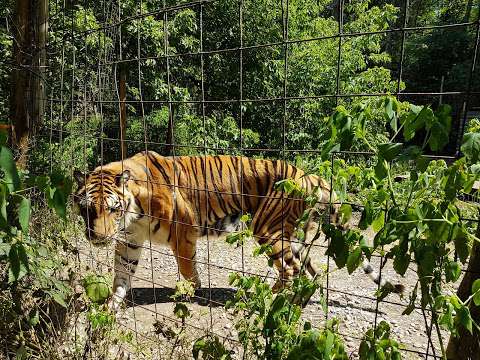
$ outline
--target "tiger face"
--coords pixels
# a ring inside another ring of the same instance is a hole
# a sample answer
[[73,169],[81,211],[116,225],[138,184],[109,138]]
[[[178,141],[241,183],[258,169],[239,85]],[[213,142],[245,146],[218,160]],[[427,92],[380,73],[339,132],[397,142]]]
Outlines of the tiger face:
[[76,204],[80,214],[84,220],[86,228],[86,236],[93,245],[107,245],[119,235],[124,232],[132,220],[132,216],[128,215],[134,213],[131,208],[134,201],[134,197],[128,189],[128,182],[131,176],[129,170],[125,170],[119,174],[115,174],[104,170],[97,170],[86,176],[79,171],[75,171],[74,175],[78,185],[78,189],[74,198]]

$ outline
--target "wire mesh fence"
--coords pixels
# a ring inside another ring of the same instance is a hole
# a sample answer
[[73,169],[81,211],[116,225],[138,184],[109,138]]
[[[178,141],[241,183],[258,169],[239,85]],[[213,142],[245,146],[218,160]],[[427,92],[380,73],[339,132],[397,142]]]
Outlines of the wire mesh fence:
[[[81,5],[58,1],[50,9],[50,23],[57,36],[49,38],[50,77],[47,98],[48,110],[43,131],[37,134],[35,142],[45,150],[43,155],[52,168],[59,166],[72,171],[77,167],[85,172],[117,160],[124,160],[139,151],[153,151],[168,155],[178,167],[180,156],[233,155],[294,161],[297,156],[319,157],[320,150],[312,144],[300,147],[298,139],[291,135],[311,132],[307,119],[327,116],[324,110],[362,99],[373,99],[388,95],[417,103],[452,104],[454,122],[448,150],[441,158],[448,162],[458,155],[461,139],[470,111],[479,105],[478,68],[477,63],[480,23],[478,18],[455,23],[416,25],[407,0],[398,4],[398,20],[382,29],[363,30],[350,26],[349,1],[334,1],[324,9],[324,17],[335,18],[336,28],[315,36],[299,36],[290,24],[299,8],[298,3],[285,0],[267,2],[272,34],[262,37],[265,26],[251,12],[259,3],[249,0],[222,2],[217,0],[145,2],[141,0],[128,5],[122,0],[102,0],[94,4],[86,0]],[[382,318],[394,324],[394,332],[405,345],[406,358],[440,359],[439,338],[434,334],[431,314],[417,306],[407,325],[400,315],[408,301],[392,297],[379,301],[375,295],[375,286],[363,280],[361,274],[337,271],[325,251],[329,239],[312,245],[312,255],[326,270],[323,286],[327,303],[327,319],[338,316],[344,320],[341,330],[350,351],[354,352],[366,329],[377,325]],[[129,251],[133,251],[137,269],[128,275],[132,285],[125,300],[126,308],[117,323],[133,332],[138,342],[159,338],[161,332],[153,330],[153,323],[160,327],[180,321],[172,315],[174,284],[183,277],[176,262],[183,257],[151,240],[157,223],[172,221],[175,231],[179,226],[219,231],[212,225],[198,225],[177,217],[178,205],[174,199],[174,219],[164,218],[148,209],[139,215],[151,218],[144,244],[130,243]],[[279,276],[263,260],[251,257],[254,245],[249,242],[234,250],[222,241],[213,241],[207,230],[204,241],[199,243],[195,259],[203,285],[193,296],[194,316],[185,323],[192,331],[213,333],[238,347],[238,339],[223,306],[234,294],[228,283],[229,272],[258,276],[272,282]],[[470,33],[466,51],[469,55],[463,86],[449,88],[447,80],[416,91],[405,89],[405,78],[414,76],[404,71],[414,44],[411,38],[420,33],[447,34]],[[391,79],[381,90],[373,84],[359,90],[348,83],[350,49],[379,39],[388,46],[394,58],[390,65]],[[84,228],[78,224],[76,244],[79,254],[78,269],[89,267],[101,272],[114,272],[114,248],[100,249],[83,240]],[[185,188],[176,181],[157,184],[147,177],[146,188],[156,185],[174,193],[185,189],[205,193],[207,214],[215,196],[239,195],[243,215],[248,196],[242,180],[238,194],[225,194],[210,188]],[[325,61],[325,76],[331,83],[329,87],[306,89],[301,75]],[[325,319],[320,298],[316,295],[305,308],[304,316],[316,326],[323,326]],[[372,154],[361,152],[334,152],[331,158],[333,183],[334,179],[333,164],[337,158],[352,163],[371,161]],[[371,261],[381,275],[393,279],[396,275],[383,256],[374,255]],[[257,141],[249,128],[257,121],[270,130],[264,140]],[[268,91],[255,88],[253,78],[277,76]],[[333,50],[334,58],[316,57],[308,43]],[[269,65],[260,72],[251,65],[260,56]],[[414,286],[414,268],[402,280],[408,288]],[[312,57],[308,67],[298,66],[300,56]],[[183,46],[172,47],[171,42],[181,35],[185,37]],[[239,131],[226,131],[218,125],[222,125]],[[153,346],[162,347],[161,340]],[[209,176],[204,172],[204,184]]]

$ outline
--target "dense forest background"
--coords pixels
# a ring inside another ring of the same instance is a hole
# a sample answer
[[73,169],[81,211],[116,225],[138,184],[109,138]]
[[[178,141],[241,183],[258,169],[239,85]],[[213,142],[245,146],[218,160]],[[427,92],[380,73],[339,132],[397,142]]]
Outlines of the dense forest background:
[[[453,154],[456,150],[456,132],[463,117],[467,91],[479,92],[480,74],[478,68],[470,79],[480,2],[471,0],[431,1],[412,0],[406,10],[404,1],[395,0],[387,1],[359,0],[353,1],[323,0],[289,1],[288,8],[278,0],[244,0],[241,12],[239,2],[231,0],[207,2],[202,5],[184,6],[185,1],[142,1],[135,1],[61,2],[51,0],[50,5],[49,34],[47,42],[46,111],[43,123],[34,125],[38,135],[33,145],[38,150],[31,159],[37,167],[49,167],[52,160],[69,167],[90,167],[120,158],[119,89],[123,78],[126,92],[126,144],[128,156],[147,148],[164,154],[241,153],[249,156],[284,157],[293,160],[305,150],[319,149],[325,140],[325,117],[337,106],[353,107],[368,104],[372,106],[373,128],[368,133],[372,144],[383,142],[391,130],[383,116],[375,111],[376,97],[372,94],[402,93],[399,99],[436,106],[441,102],[452,104],[454,121],[451,145],[446,150]],[[14,7],[11,1],[4,1],[0,7],[0,119],[8,124],[11,84],[12,48],[15,36]],[[469,97],[469,111],[480,105],[479,96]],[[340,38],[336,35],[340,31],[350,35]],[[172,10],[165,12],[157,11],[163,6]]]

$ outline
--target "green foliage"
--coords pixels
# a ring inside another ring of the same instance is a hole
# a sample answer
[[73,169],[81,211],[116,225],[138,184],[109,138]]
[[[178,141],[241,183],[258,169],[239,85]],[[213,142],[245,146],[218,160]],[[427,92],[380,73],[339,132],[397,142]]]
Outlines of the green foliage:
[[376,328],[367,331],[360,345],[359,352],[360,360],[401,360],[400,346],[399,343],[394,340],[390,339],[390,326],[386,321],[381,321]]
[[194,342],[192,352],[193,358],[197,360],[200,359],[200,355],[202,360],[228,360],[232,359],[232,352],[227,350],[223,344],[222,344],[217,336],[207,335],[198,339]]
[[85,290],[86,295],[91,302],[98,304],[102,304],[110,297],[111,293],[111,282],[105,276],[93,274],[89,274],[83,278],[83,286]]
[[[465,156],[448,165],[441,161],[433,161],[425,155],[427,151],[440,151],[448,143],[451,119],[449,106],[443,105],[434,111],[430,107],[402,104],[393,98],[386,98],[382,103],[385,115],[389,120],[397,141],[379,144],[373,149],[377,161],[373,169],[374,177],[370,179],[369,187],[363,199],[363,209],[359,227],[365,229],[371,226],[376,233],[372,250],[361,245],[366,241],[357,230],[344,231],[334,225],[324,224],[323,231],[331,239],[327,251],[339,268],[346,266],[350,273],[359,265],[362,256],[369,256],[370,252],[386,248],[386,257],[393,260],[393,267],[398,274],[404,275],[410,263],[415,261],[419,282],[410,297],[411,303],[404,313],[410,313],[419,291],[421,306],[444,311],[438,322],[454,334],[461,325],[471,332],[474,324],[467,306],[469,301],[463,303],[456,297],[443,296],[442,283],[455,282],[461,274],[460,264],[452,257],[454,249],[462,264],[468,259],[472,241],[479,241],[462,218],[462,204],[457,199],[460,195],[471,191],[473,182],[479,179],[478,170],[478,152],[475,133],[467,133],[464,138],[462,148]],[[363,134],[353,130],[364,118],[361,112],[354,113],[338,111],[332,117],[330,133],[335,134],[336,140],[325,147],[330,151],[339,145],[341,150],[349,150],[354,142],[365,141]],[[382,288],[377,295],[381,299],[396,289]],[[395,178],[400,171],[402,181],[396,183]],[[400,130],[403,135],[404,142],[398,142]],[[364,357],[370,351],[364,346]]]
[[465,134],[463,143],[461,147],[461,151],[466,155],[468,161],[472,163],[477,163],[480,159],[480,132],[470,132]]
[[87,314],[87,318],[91,325],[93,331],[103,330],[102,331],[108,330],[112,330],[116,322],[116,318],[114,314],[97,306],[92,305],[89,310]]
[[188,301],[194,294],[194,288],[192,283],[188,281],[178,281],[176,284],[175,292],[172,298],[176,303],[175,304],[174,312],[175,316],[181,320],[184,327],[185,323],[185,320],[191,316],[191,313],[185,302],[179,301],[183,299]]
[[338,322],[331,320],[323,330],[312,329],[311,323],[301,321],[301,308],[299,304],[305,304],[318,288],[318,284],[302,276],[294,279],[292,286],[274,295],[270,286],[259,278],[254,276],[251,277],[233,273],[230,276],[230,284],[238,288],[233,300],[227,301],[226,308],[231,310],[236,317],[235,326],[240,340],[246,353],[257,358],[279,359],[285,357],[289,359],[305,359],[309,358],[328,359],[347,359],[342,340],[338,335]]
[[[27,171],[18,171],[11,150],[5,146],[6,135],[2,133],[0,137],[2,141],[0,151],[0,267],[2,274],[0,304],[3,320],[0,330],[7,351],[20,353],[27,357],[33,351],[38,352],[38,346],[42,340],[46,346],[53,340],[49,338],[47,329],[55,330],[56,324],[51,324],[51,316],[62,316],[56,314],[65,312],[72,294],[69,282],[61,279],[68,275],[69,256],[63,257],[58,253],[69,246],[64,242],[63,230],[53,229],[58,219],[47,208],[53,209],[61,218],[66,219],[66,202],[71,190],[71,181],[60,173],[53,173],[49,176],[32,176]],[[56,233],[53,239],[44,234]],[[38,335],[34,336],[38,329],[44,329]],[[48,347],[41,350],[48,354]],[[43,205],[47,210],[40,210]],[[61,278],[59,274],[64,274]]]
[[310,325],[305,323],[304,331],[299,339],[299,343],[293,346],[287,356],[287,360],[319,359],[323,360],[338,359],[348,359],[348,355],[346,354],[342,340],[338,334],[338,321],[334,320],[330,320],[323,331],[321,331],[314,329],[309,329]]
[[[119,71],[126,73],[127,100],[174,101],[170,106],[127,103],[127,155],[145,150],[145,139],[150,149],[166,155],[169,123],[173,121],[172,133],[177,155],[213,153],[218,149],[231,149],[230,153],[238,153],[238,148],[280,148],[283,143],[282,128],[279,124],[283,109],[278,105],[244,101],[240,107],[234,104],[199,106],[203,87],[206,100],[230,100],[240,98],[238,58],[227,53],[205,54],[202,66],[198,56],[173,57],[169,59],[169,79],[166,72],[165,59],[156,58],[165,54],[166,46],[169,54],[197,53],[200,49],[200,15],[198,7],[174,10],[165,24],[162,16],[146,16],[136,20],[138,4],[125,0],[121,5],[122,18],[132,16],[132,20],[121,24],[123,59],[142,58],[140,75],[136,63],[127,61],[115,67],[110,86],[118,87]],[[108,105],[97,106],[97,101],[117,101],[115,93],[91,91],[104,81],[97,69],[98,59],[109,59],[116,52],[114,36],[107,32],[88,32],[102,27],[104,9],[98,3],[92,3],[84,6],[73,6],[60,11],[52,11],[49,44],[54,54],[50,60],[53,77],[60,80],[52,83],[52,94],[63,94],[64,103],[51,103],[50,135],[39,141],[38,147],[43,148],[33,160],[34,165],[47,168],[52,161],[62,168],[84,168],[99,164],[102,153],[104,163],[120,158],[119,143],[111,139],[118,139],[118,113]],[[282,94],[283,78],[288,77],[288,92],[290,96],[315,96],[335,93],[338,41],[332,37],[340,24],[332,15],[329,2],[308,0],[289,2],[289,38],[296,39],[327,37],[321,41],[308,41],[289,46],[289,67],[285,75],[283,50],[276,46],[245,51],[243,55],[243,99],[274,98]],[[383,46],[387,35],[378,33],[362,37],[346,37],[342,42],[340,85],[342,93],[363,93],[395,91],[397,86],[389,69],[391,58]],[[331,97],[310,102],[293,100],[289,102],[286,141],[290,148],[317,149],[325,126],[323,119],[335,104]],[[238,1],[229,0],[203,7],[203,51],[238,47]],[[282,39],[281,17],[282,11],[280,4],[272,0],[250,0],[244,6],[243,26],[244,44],[274,43]],[[399,10],[390,4],[375,5],[371,0],[363,0],[345,7],[344,27],[346,31],[362,32],[388,30],[397,18]],[[382,114],[374,111],[370,114],[376,127],[374,137],[368,131],[365,136],[371,144],[385,137],[386,124]],[[67,104],[67,98],[82,99],[85,94],[67,77],[62,77],[62,72],[72,71],[77,78],[85,79],[87,101],[81,106]],[[58,24],[63,24],[61,16],[72,19],[73,32],[87,32],[86,37],[76,37],[66,45],[63,40],[63,29],[58,29]],[[141,3],[143,13],[158,10],[158,3],[148,0]],[[344,107],[360,102],[351,98],[339,101]],[[74,70],[74,63],[87,65]],[[168,31],[168,45],[164,32]],[[260,150],[259,155],[268,155]],[[138,37],[142,46],[138,48]]]
[[[241,230],[234,232],[228,234],[226,238],[226,242],[230,244],[234,244],[238,247],[242,246],[247,239],[253,238],[253,233],[249,226],[251,222],[251,218],[250,214],[245,214],[240,218],[240,222]],[[258,250],[258,254],[268,251],[267,247]]]
[[[43,269],[37,258],[37,253],[45,250],[37,241],[29,235],[29,224],[31,212],[31,201],[26,196],[28,192],[24,185],[35,186],[45,194],[49,207],[55,209],[59,216],[65,217],[66,211],[66,201],[71,189],[71,181],[60,174],[55,173],[50,176],[29,176],[25,175],[22,181],[20,177],[10,149],[3,145],[0,149],[0,168],[4,176],[0,180],[0,242],[1,248],[0,261],[8,263],[8,282],[16,286],[18,281],[28,274],[37,274],[48,269]],[[63,291],[64,287],[57,289],[59,294]],[[64,304],[63,299],[59,303]],[[53,299],[58,300],[58,296]]]

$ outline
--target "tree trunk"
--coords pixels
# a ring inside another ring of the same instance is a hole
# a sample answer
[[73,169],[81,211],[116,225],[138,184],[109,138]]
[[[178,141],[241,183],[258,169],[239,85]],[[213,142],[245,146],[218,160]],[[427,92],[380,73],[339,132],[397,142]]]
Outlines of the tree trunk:
[[473,0],[468,0],[466,7],[465,15],[463,21],[464,22],[468,22],[470,20],[471,12],[472,12]]
[[14,66],[11,77],[12,88],[10,109],[11,119],[14,129],[12,132],[12,144],[15,149],[19,153],[18,158],[17,165],[23,169],[26,165],[26,155],[28,148],[28,136],[31,122],[27,96],[29,88],[29,73],[28,69],[30,60],[31,47],[30,49],[31,31],[30,4],[30,0],[17,0],[16,5],[14,19],[16,31],[12,34],[15,39],[13,49],[13,60]]
[[165,152],[164,156],[171,156],[173,153],[173,146],[174,136],[173,132],[174,122],[174,108],[175,107],[171,106],[171,110],[169,113],[169,119],[166,137],[166,141]]
[[15,25],[13,35],[15,39],[13,49],[13,67],[11,77],[11,85],[10,114],[13,127],[11,142],[16,152],[17,164],[20,168],[25,168],[27,164],[27,156],[30,145],[30,139],[35,125],[39,124],[43,119],[45,108],[45,81],[46,53],[46,42],[48,30],[48,0],[16,0],[14,21]]
[[[46,100],[45,78],[46,70],[46,45],[48,29],[48,0],[37,0],[35,23],[35,47],[32,70],[33,74],[32,81],[32,95],[33,99],[32,104],[32,116],[33,120],[32,124],[36,127],[43,123]],[[31,130],[35,130],[33,126]]]
[[126,120],[127,116],[126,107],[126,71],[125,66],[121,65],[120,68],[119,92],[120,102],[120,131],[121,153],[121,160],[125,159],[127,156],[127,146],[125,141],[126,131]]
[[[473,327],[473,334],[470,334],[463,326],[459,331],[459,337],[456,338],[451,335],[447,348],[447,358],[450,360],[475,360],[479,359],[480,349],[480,331],[475,327]],[[464,302],[471,294],[471,288],[474,281],[480,277],[480,244],[475,241],[472,250],[467,271],[464,276],[457,292],[458,297]],[[476,323],[480,325],[480,308],[471,302],[470,307],[471,316]],[[480,225],[476,232],[477,237],[480,233]]]

